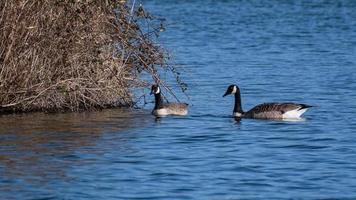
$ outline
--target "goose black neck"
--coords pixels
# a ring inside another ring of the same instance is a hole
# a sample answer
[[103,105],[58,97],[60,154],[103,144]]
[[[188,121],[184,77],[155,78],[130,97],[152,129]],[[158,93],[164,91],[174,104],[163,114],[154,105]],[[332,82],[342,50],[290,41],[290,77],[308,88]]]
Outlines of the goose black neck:
[[156,94],[155,95],[155,105],[154,109],[158,109],[158,108],[162,107],[163,104],[163,100],[160,93]]
[[233,112],[236,112],[243,113],[242,107],[241,104],[241,97],[240,92],[236,92],[235,95],[235,103]]

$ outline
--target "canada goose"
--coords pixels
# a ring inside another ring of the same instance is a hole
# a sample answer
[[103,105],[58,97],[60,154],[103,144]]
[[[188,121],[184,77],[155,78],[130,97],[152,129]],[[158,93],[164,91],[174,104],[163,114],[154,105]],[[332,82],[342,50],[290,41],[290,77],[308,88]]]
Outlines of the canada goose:
[[176,115],[181,115],[179,116],[187,115],[188,113],[188,104],[184,103],[164,103],[162,98],[161,95],[161,90],[159,86],[157,85],[152,85],[151,91],[151,95],[154,94],[155,98],[155,106],[152,112],[153,115],[157,116]]
[[234,117],[244,118],[248,118],[271,119],[299,119],[302,114],[311,106],[305,104],[287,103],[265,103],[257,105],[247,112],[242,111],[241,101],[240,88],[236,85],[230,85],[227,90],[223,96],[224,97],[230,94],[235,94],[235,103],[233,113]]

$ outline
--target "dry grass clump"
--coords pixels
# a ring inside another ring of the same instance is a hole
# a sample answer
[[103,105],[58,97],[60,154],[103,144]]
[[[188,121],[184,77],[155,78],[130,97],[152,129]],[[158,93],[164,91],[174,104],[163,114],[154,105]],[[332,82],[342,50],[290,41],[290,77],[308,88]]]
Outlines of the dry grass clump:
[[[58,1],[40,0],[0,0],[0,111],[63,111],[67,110],[76,111],[84,109],[101,108],[116,106],[131,106],[134,102],[130,89],[134,87],[144,87],[148,85],[138,77],[142,73],[149,73],[155,81],[159,82],[158,67],[167,68],[165,51],[154,43],[153,39],[159,32],[158,22],[140,7],[132,12],[126,4],[119,1],[111,0],[96,1],[92,0],[62,0]],[[144,23],[146,32],[139,27]],[[156,28],[152,25],[156,23]]]

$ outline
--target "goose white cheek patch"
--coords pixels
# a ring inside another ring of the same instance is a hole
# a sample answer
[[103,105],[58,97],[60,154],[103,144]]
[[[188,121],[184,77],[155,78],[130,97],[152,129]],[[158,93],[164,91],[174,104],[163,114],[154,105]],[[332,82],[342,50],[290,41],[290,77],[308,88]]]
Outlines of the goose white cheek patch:
[[158,86],[155,92],[155,94],[161,93],[160,92],[160,88]]
[[235,94],[237,90],[236,86],[234,86],[232,92],[230,93]]

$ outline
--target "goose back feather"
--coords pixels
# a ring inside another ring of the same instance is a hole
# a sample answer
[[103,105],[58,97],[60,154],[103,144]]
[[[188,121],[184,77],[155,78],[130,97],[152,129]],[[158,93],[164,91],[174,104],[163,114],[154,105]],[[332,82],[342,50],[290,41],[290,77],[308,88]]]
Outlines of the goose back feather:
[[300,118],[300,116],[311,106],[305,105],[307,104],[287,103],[263,103],[252,108],[252,109],[245,113],[243,113],[243,116],[247,118],[253,118],[270,119],[268,118],[275,119],[296,118]]
[[179,115],[183,116],[188,114],[188,104],[184,103],[164,103],[164,104],[157,108],[158,109],[153,109],[152,114],[157,116],[174,115]]

